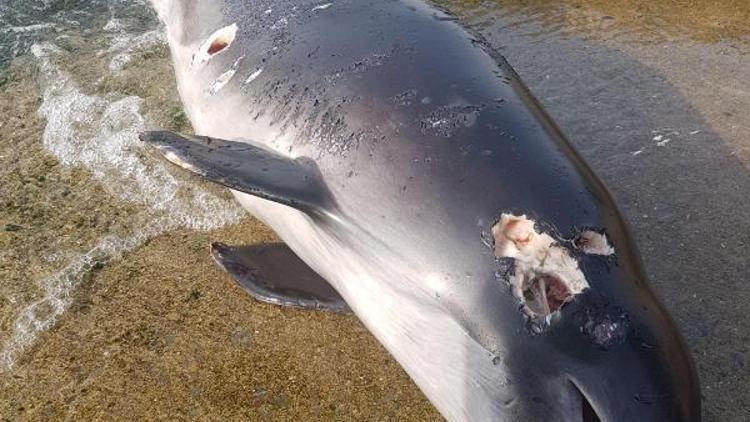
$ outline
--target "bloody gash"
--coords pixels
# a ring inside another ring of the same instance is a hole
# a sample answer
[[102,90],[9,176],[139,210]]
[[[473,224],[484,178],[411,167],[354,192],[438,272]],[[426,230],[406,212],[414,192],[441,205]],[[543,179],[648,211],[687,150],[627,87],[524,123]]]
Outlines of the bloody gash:
[[638,255],[610,195],[505,61],[479,36],[463,28],[448,14],[421,1],[310,1],[154,0],[154,5],[166,28],[181,97],[198,137],[151,131],[140,136],[175,164],[229,188],[244,207],[276,231],[285,244],[234,247],[212,244],[213,257],[256,299],[283,305],[354,313],[397,360],[436,407],[448,420],[559,421],[700,421],[700,398],[696,373],[675,326],[649,288]]

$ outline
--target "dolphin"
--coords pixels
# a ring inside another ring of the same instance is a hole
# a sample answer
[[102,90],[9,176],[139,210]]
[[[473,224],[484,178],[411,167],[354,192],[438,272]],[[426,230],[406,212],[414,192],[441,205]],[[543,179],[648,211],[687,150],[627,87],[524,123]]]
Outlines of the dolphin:
[[451,421],[699,421],[701,413],[699,386],[693,363],[672,321],[649,287],[636,248],[608,191],[570,144],[505,59],[479,35],[462,27],[452,15],[424,1],[290,0],[152,0],[165,26],[181,98],[197,136],[161,131],[145,132],[140,137],[176,165],[229,188],[241,205],[273,229],[284,244],[253,246],[212,245],[213,258],[256,299],[281,305],[353,313],[387,349],[440,412]]

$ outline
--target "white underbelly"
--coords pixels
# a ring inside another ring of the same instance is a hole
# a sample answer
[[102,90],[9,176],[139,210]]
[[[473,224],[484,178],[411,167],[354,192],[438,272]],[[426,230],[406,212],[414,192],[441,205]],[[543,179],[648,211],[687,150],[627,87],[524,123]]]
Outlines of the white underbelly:
[[234,195],[246,209],[273,229],[296,254],[335,288],[367,328],[395,358],[443,415],[450,420],[496,420],[504,418],[502,404],[514,397],[502,367],[492,362],[495,357],[469,336],[458,322],[432,297],[419,288],[419,284],[425,276],[397,263],[380,261],[374,256],[362,256],[356,253],[362,247],[348,247],[322,228],[315,225],[314,221],[298,210],[233,190]]

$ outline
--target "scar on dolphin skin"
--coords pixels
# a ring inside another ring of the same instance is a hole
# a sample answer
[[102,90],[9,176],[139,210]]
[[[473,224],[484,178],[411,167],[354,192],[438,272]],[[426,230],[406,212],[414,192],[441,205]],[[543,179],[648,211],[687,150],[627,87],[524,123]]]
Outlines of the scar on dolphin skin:
[[494,240],[494,255],[499,258],[511,258],[515,259],[514,274],[510,277],[511,291],[524,305],[524,310],[531,316],[540,316],[545,317],[559,310],[564,304],[572,300],[574,296],[589,288],[589,284],[579,267],[577,260],[570,255],[567,250],[548,234],[538,232],[535,228],[535,222],[524,215],[519,216],[503,213],[500,219],[491,229]]
[[244,56],[240,56],[234,63],[230,69],[220,75],[214,82],[208,91],[210,95],[214,95],[224,87],[234,76],[238,68],[241,61],[243,60]]
[[314,7],[310,10],[312,11],[323,10],[328,9],[331,5],[332,7],[332,3],[326,3]]
[[237,24],[233,23],[218,30],[211,34],[199,47],[197,52],[193,54],[192,65],[194,66],[206,63],[214,56],[226,50],[235,39],[238,28]]

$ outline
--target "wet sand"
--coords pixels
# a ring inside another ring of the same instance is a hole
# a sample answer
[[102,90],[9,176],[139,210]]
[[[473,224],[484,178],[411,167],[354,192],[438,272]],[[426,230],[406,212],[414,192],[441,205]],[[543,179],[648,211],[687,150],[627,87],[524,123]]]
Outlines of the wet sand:
[[[571,35],[586,37],[610,39],[625,35],[636,35],[639,43],[657,43],[681,38],[705,42],[712,42],[740,38],[750,34],[750,7],[745,0],[669,0],[665,1],[635,0],[614,1],[610,0],[438,0],[434,2],[464,15],[470,15],[474,25],[478,16],[495,17],[494,13],[498,11],[505,15],[521,17],[521,22],[536,22],[547,28],[544,32],[566,31]],[[484,26],[491,26],[491,22],[486,22]]]
[[[749,193],[750,145],[747,140],[749,99],[740,83],[748,72],[747,39],[750,6],[740,1],[648,2],[510,0],[501,2],[442,1],[504,53],[615,195],[637,238],[651,281],[681,327],[700,369],[706,421],[742,421],[750,419],[750,403],[745,392],[750,386],[750,326],[744,311],[750,302],[746,288],[750,224],[742,206]],[[400,368],[354,317],[279,308],[253,301],[213,264],[208,252],[209,242],[254,243],[274,239],[273,234],[249,215],[236,224],[209,231],[170,229],[120,257],[96,261],[71,292],[70,307],[17,356],[12,369],[0,372],[0,415],[6,420],[176,419],[183,420],[440,420],[437,413]],[[11,70],[0,76],[0,283],[0,332],[4,341],[13,327],[19,305],[35,301],[43,288],[38,285],[107,234],[125,235],[144,223],[142,205],[124,201],[81,166],[64,166],[39,142],[46,123],[36,112],[42,102],[37,64],[29,57],[16,60]],[[190,131],[177,99],[165,47],[158,46],[139,52],[122,74],[108,75],[106,58],[88,54],[80,61],[61,62],[62,69],[74,73],[92,95],[136,95],[144,99],[143,110],[153,124],[177,130]],[[73,54],[90,51],[92,40],[72,37],[62,47]],[[227,200],[227,193],[176,172],[175,176]],[[651,140],[676,128],[682,133],[662,149]],[[139,66],[149,66],[150,72],[138,72]]]
[[121,260],[98,271],[76,291],[75,303],[53,329],[40,336],[35,347],[24,354],[10,377],[2,377],[0,413],[13,420],[151,420],[156,419],[187,420],[427,420],[439,418],[409,379],[354,317],[292,310],[256,303],[213,264],[207,253],[210,240],[220,239],[230,242],[260,242],[273,239],[273,234],[249,217],[240,224],[207,233],[175,232],[159,237]]

